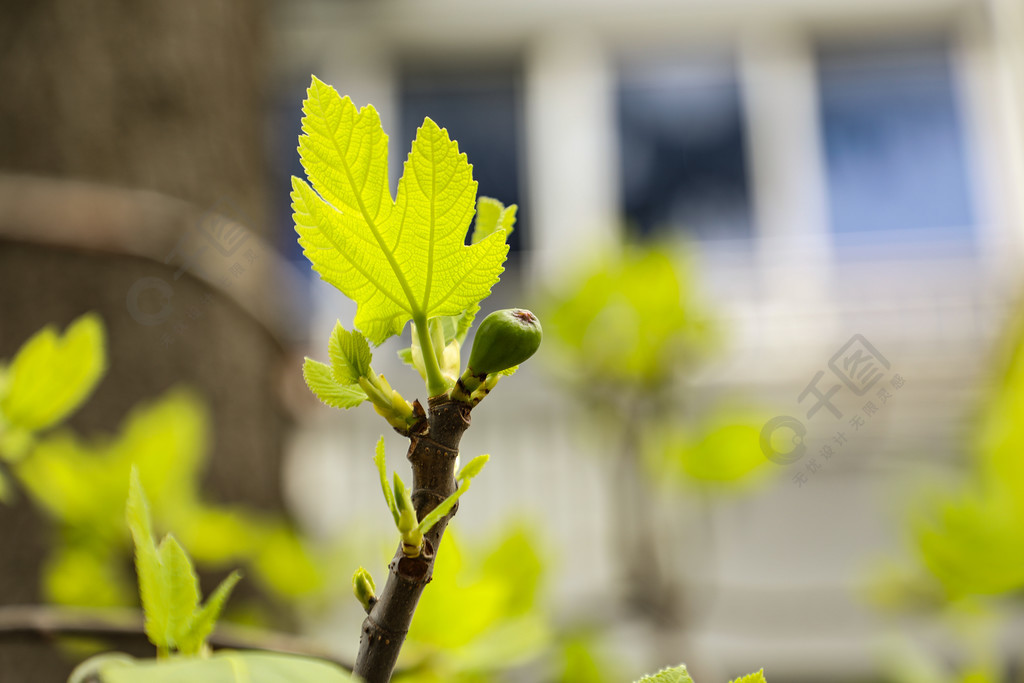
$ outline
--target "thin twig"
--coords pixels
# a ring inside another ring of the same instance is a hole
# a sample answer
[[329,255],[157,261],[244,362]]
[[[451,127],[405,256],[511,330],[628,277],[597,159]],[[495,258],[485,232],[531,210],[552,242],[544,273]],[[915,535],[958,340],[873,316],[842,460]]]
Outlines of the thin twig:
[[[41,605],[0,606],[0,640],[22,637],[48,639],[57,636],[107,636],[145,639],[142,614],[139,610],[115,608],[77,608]],[[339,657],[305,638],[278,632],[221,623],[209,639],[210,645],[216,649],[261,650],[314,657],[329,661],[351,672],[352,663]]]

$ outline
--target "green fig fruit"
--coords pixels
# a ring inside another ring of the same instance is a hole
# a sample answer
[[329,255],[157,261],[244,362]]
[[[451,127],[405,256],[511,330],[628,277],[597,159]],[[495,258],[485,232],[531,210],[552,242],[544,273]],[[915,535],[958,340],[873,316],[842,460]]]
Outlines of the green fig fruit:
[[480,325],[476,333],[468,364],[469,373],[478,377],[506,370],[523,362],[533,355],[539,347],[542,337],[542,329],[538,318],[530,311],[523,309],[506,309],[493,312],[486,317]]

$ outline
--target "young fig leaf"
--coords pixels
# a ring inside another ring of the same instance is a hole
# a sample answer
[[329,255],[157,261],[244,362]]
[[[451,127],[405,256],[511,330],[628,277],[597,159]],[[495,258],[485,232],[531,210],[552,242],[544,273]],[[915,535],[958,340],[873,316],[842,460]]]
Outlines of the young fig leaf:
[[347,409],[357,406],[367,399],[367,393],[358,383],[345,385],[339,383],[330,366],[306,357],[303,366],[303,377],[308,387],[320,401],[331,407]]
[[478,475],[489,460],[489,455],[483,454],[475,458],[462,469],[457,478],[459,485],[456,491],[428,513],[419,523],[418,528],[421,533],[425,534],[439,521],[451,511],[457,501],[468,489],[473,478]]
[[390,195],[388,177],[388,143],[377,113],[371,105],[358,110],[350,99],[314,77],[303,106],[303,134],[299,139],[299,156],[312,186],[294,177],[292,197],[293,216],[300,243],[316,272],[358,304],[354,324],[375,345],[400,332],[410,319],[424,325],[432,317],[458,315],[486,298],[502,271],[508,247],[501,229],[476,244],[463,245],[473,212],[477,187],[467,160],[445,131],[428,118],[419,127],[399,183],[396,201]]
[[163,573],[163,569],[153,535],[149,506],[142,488],[137,469],[133,466],[131,472],[129,494],[126,509],[127,522],[135,545],[135,561],[142,605],[145,615],[145,631],[148,638],[157,648],[166,650],[173,647],[173,641],[169,636],[167,626],[169,619],[170,601]]
[[366,339],[359,331],[347,331],[338,320],[332,332],[329,344],[329,353],[333,375],[340,385],[351,385],[357,383],[359,378],[365,376],[371,376],[370,364],[372,359],[372,354]]
[[167,617],[166,628],[167,639],[175,648],[180,647],[181,641],[187,638],[199,601],[199,583],[191,561],[185,551],[173,536],[169,534],[162,541],[158,549],[159,560],[161,565],[167,598]]
[[204,605],[194,613],[190,628],[178,644],[179,651],[187,655],[196,655],[201,653],[208,637],[212,632],[223,607],[235,586],[241,578],[239,571],[234,571],[224,579],[207,599]]
[[471,242],[475,244],[499,229],[504,229],[506,241],[513,230],[516,218],[517,208],[515,204],[505,207],[501,201],[488,197],[482,196],[478,198],[476,217]]
[[387,482],[384,438],[382,435],[377,444],[374,458],[374,462],[378,470],[381,485],[384,496],[396,526],[398,525],[400,514],[393,491]]
[[483,454],[476,457],[472,460],[461,470],[457,476],[458,481],[469,480],[477,476],[489,460],[489,454]]

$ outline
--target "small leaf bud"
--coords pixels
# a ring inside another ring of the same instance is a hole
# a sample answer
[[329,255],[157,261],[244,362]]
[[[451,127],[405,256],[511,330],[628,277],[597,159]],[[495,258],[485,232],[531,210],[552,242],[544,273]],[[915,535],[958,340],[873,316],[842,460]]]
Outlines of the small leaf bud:
[[369,613],[377,599],[375,593],[375,585],[372,577],[368,571],[363,567],[359,567],[353,575],[353,592],[366,612]]

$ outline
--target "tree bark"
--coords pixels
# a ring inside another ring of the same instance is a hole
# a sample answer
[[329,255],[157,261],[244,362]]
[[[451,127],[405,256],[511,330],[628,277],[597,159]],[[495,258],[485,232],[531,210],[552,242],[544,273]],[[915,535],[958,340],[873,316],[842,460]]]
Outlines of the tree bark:
[[[438,547],[447,525],[458,509],[457,503],[453,510],[425,534],[423,550],[417,558],[405,557],[400,543],[390,564],[386,583],[363,623],[354,673],[369,683],[387,683],[390,679],[409,628],[422,591],[431,578]],[[455,463],[462,435],[469,426],[471,405],[441,396],[430,399],[426,428],[412,435],[407,456],[412,466],[413,474],[412,501],[420,520],[456,490]]]

